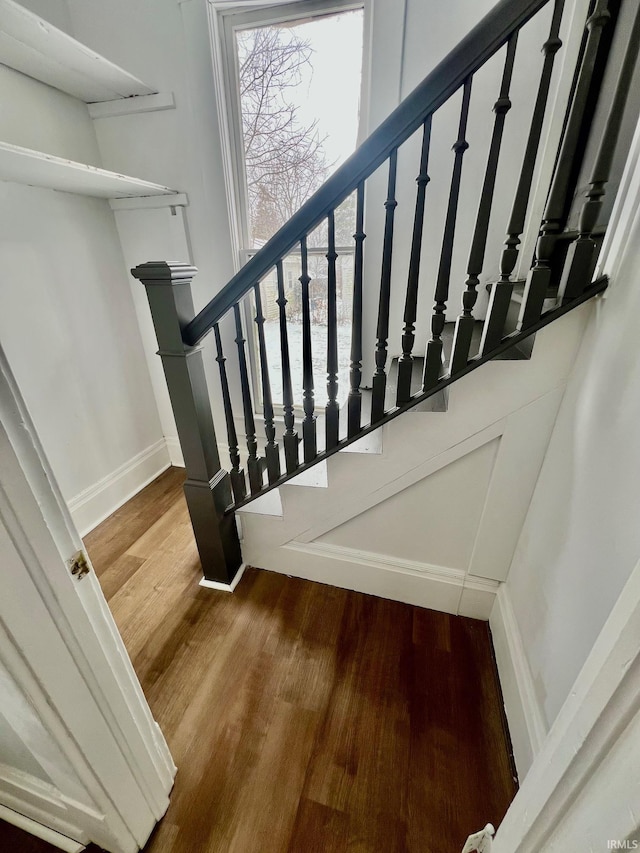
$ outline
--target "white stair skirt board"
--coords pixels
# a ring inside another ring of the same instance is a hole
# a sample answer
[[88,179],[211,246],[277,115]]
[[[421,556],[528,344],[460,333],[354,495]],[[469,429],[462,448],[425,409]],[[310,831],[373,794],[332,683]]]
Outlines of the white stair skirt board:
[[275,488],[245,506],[238,509],[237,512],[282,517],[283,513],[282,503],[279,488]]
[[489,620],[504,702],[519,779],[523,781],[545,740],[548,730],[541,707],[538,702],[522,639],[511,603],[507,586],[501,585]]
[[213,581],[203,578],[199,581],[199,586],[209,589],[231,593],[236,589],[243,575],[247,565],[243,563],[240,567],[237,573],[230,584],[226,584],[219,582]]
[[114,512],[169,467],[171,463],[165,439],[161,439],[112,472],[68,501],[68,506],[81,537],[85,535]]
[[12,0],[0,0],[0,62],[14,69],[71,95],[87,103],[92,103],[155,93],[154,89],[22,6]]
[[19,828],[67,853],[80,853],[85,849],[85,845],[59,833],[17,812],[0,804],[0,819],[10,824]]
[[321,543],[302,543],[292,542],[278,549],[273,560],[266,559],[257,563],[261,567],[289,575],[453,614],[488,620],[499,586],[498,582],[470,577],[464,571],[426,564],[368,552]]
[[369,433],[341,450],[340,452],[347,453],[381,454],[383,451],[383,426]]
[[328,488],[328,477],[327,460],[323,461],[300,473],[286,483],[285,486],[302,486],[314,488]]

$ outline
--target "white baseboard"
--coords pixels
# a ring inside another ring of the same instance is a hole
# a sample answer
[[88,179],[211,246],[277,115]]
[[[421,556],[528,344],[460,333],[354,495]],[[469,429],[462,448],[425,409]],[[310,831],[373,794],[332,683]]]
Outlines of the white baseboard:
[[[79,803],[64,796],[54,787],[29,774],[0,763],[0,799],[8,814],[0,815],[5,820],[43,838],[44,836],[31,828],[18,822],[19,817],[52,833],[71,843],[75,843],[75,847],[60,847],[64,850],[80,850],[92,839],[88,838],[86,827],[92,824],[99,828],[97,837],[104,837],[103,817]],[[52,843],[56,843],[52,838],[47,838]]]
[[79,853],[86,849],[85,845],[67,837],[19,813],[0,804],[0,819],[30,834],[67,853]]
[[171,465],[170,453],[165,439],[161,439],[132,458],[110,474],[77,495],[68,502],[69,509],[81,536],[85,535],[148,484]]
[[515,761],[521,784],[545,740],[548,732],[542,709],[537,699],[533,681],[520,632],[506,585],[501,585],[490,618],[490,623],[496,659],[513,748]]
[[220,582],[213,581],[203,578],[199,581],[199,586],[206,588],[231,593],[236,589],[243,575],[247,565],[243,562],[230,584],[227,584]]
[[499,585],[494,581],[468,577],[464,571],[426,564],[329,544],[291,542],[269,553],[263,551],[254,555],[245,553],[245,560],[251,565],[318,582],[453,614],[488,620]]

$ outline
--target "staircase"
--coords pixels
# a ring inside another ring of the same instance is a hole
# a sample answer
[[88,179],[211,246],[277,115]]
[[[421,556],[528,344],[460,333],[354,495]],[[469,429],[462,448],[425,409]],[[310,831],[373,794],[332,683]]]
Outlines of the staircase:
[[[340,451],[381,452],[381,428],[417,410],[420,418],[436,418],[447,409],[449,389],[488,362],[528,360],[536,334],[605,290],[608,279],[594,274],[605,228],[598,222],[640,41],[640,14],[628,38],[612,101],[601,107],[600,137],[594,146],[590,133],[620,3],[595,0],[591,3],[576,64],[560,142],[556,152],[533,261],[522,275],[521,241],[533,215],[534,177],[544,155],[544,137],[555,63],[561,51],[562,0],[502,0],[196,316],[189,288],[195,267],[150,261],[131,271],[146,287],[187,470],[185,491],[207,585],[232,590],[244,560],[268,568],[269,553],[287,541],[281,528],[269,528],[270,515],[282,516],[285,484],[288,534],[300,537],[320,516],[319,500],[326,516],[337,497],[290,497],[303,484],[309,494],[328,484]],[[513,202],[485,317],[475,316],[500,180],[500,158],[508,143],[507,117],[516,93],[511,91],[520,33],[539,14],[549,21],[540,59],[530,58],[539,75],[525,145],[512,193]],[[469,148],[473,82],[491,60],[500,63],[500,83],[494,104],[489,143],[473,227],[467,231],[460,225],[465,156]],[[339,362],[336,261],[345,248],[336,246],[336,212],[347,199],[353,198],[353,297],[346,405],[339,405]],[[430,226],[430,190],[443,176],[430,174],[430,158],[443,111],[457,110],[439,257],[424,257],[423,238]],[[309,263],[319,228],[326,241],[326,404],[320,410],[315,401]],[[213,330],[231,470],[222,469],[200,342]],[[294,392],[284,264],[293,258],[300,271],[302,387]],[[416,150],[409,257],[398,258],[397,208],[399,191],[406,198],[399,167]],[[468,259],[461,312],[453,323],[447,316],[453,259],[464,242]],[[275,275],[280,354],[268,351],[265,332],[264,280]],[[386,183],[381,247],[367,247],[365,229],[381,173]],[[427,346],[415,352],[420,301],[426,289],[431,289],[433,302]],[[432,437],[406,455],[405,476],[436,458]],[[375,338],[369,339],[362,306],[374,280],[379,292]],[[389,350],[391,309],[399,298],[404,304],[400,353]],[[567,229],[579,178],[585,171],[589,178],[576,232]],[[272,376],[275,357],[281,374],[282,434]],[[241,549],[236,518],[238,511],[253,534]],[[374,352],[375,368],[372,378],[362,376],[365,353]],[[531,375],[554,373],[547,352]],[[392,442],[403,442],[401,426],[384,430]],[[407,271],[400,294],[394,270],[404,263]],[[559,338],[569,327],[558,323],[551,337]],[[454,406],[446,415],[456,432]],[[250,329],[255,321],[256,339],[252,348]],[[376,474],[356,473],[365,483]],[[554,392],[550,382],[542,394]]]

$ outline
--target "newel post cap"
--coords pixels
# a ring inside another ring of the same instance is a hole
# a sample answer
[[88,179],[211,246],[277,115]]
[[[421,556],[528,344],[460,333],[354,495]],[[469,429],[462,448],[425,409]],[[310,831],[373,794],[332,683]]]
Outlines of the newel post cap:
[[172,282],[177,284],[190,282],[198,271],[196,267],[186,263],[159,261],[149,261],[131,269],[131,275],[146,284],[152,284],[155,282],[161,284]]

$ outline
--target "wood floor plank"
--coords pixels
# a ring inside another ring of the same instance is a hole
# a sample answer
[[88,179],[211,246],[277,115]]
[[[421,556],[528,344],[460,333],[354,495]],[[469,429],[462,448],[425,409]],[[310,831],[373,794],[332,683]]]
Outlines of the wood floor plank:
[[[89,554],[100,567],[101,581],[152,710],[167,739],[179,771],[168,812],[147,843],[145,853],[457,853],[468,834],[490,821],[498,826],[516,790],[487,624],[250,568],[232,596],[198,587],[201,572],[182,491],[183,472],[169,471],[86,538]],[[0,826],[0,850],[30,853],[32,847],[5,847]]]
[[141,537],[157,519],[161,518],[168,509],[175,504],[177,495],[185,479],[184,469],[170,468],[93,530],[84,538],[85,546],[90,553],[93,565],[98,575],[126,551],[130,545]]
[[303,797],[299,803],[296,818],[287,853],[299,853],[303,850],[307,853],[324,853],[328,850],[348,850],[349,834],[349,820],[346,814]]
[[124,553],[111,564],[99,575],[101,587],[105,596],[108,600],[114,596],[118,591],[122,587],[126,584],[128,580],[134,576],[136,572],[144,562],[143,558]]

